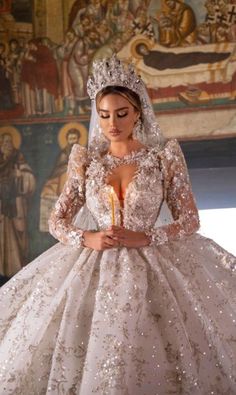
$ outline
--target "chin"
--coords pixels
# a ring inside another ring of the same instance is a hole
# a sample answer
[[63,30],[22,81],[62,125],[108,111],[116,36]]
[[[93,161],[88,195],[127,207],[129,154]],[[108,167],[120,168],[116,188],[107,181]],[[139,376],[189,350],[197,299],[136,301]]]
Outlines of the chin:
[[120,134],[116,136],[109,134],[106,136],[109,140],[109,141],[114,142],[124,142],[130,140],[130,135],[126,135],[125,133],[120,133]]
[[110,141],[113,142],[124,142],[129,140],[129,137],[119,136],[115,136],[117,137],[112,136],[111,138],[110,136]]

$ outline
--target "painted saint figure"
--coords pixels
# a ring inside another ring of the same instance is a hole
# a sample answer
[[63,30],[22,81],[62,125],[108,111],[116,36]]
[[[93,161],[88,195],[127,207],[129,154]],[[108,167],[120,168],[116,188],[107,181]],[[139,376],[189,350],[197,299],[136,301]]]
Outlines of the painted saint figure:
[[20,78],[21,54],[21,49],[19,43],[16,39],[13,39],[9,41],[9,51],[7,57],[7,74],[9,79],[10,79],[12,91],[13,93],[14,103],[18,104],[21,100]]
[[147,46],[143,43],[137,45],[136,49],[137,53],[143,57],[143,61],[147,66],[158,70],[173,69],[181,69],[192,66],[200,64],[212,64],[223,61],[231,57],[231,52],[204,52],[196,51],[185,53],[164,52],[157,50],[149,50]]
[[6,110],[10,109],[14,107],[13,95],[10,80],[7,75],[6,54],[6,47],[4,43],[0,43],[0,110]]
[[66,172],[69,158],[72,148],[74,144],[79,144],[80,135],[80,131],[76,128],[72,128],[67,131],[66,140],[67,144],[61,151],[57,159],[53,169],[48,179],[43,187],[41,194],[40,211],[40,230],[43,232],[48,232],[48,216],[54,205],[56,200],[57,200],[63,189],[64,184],[66,180]]
[[54,58],[52,49],[45,45],[42,39],[31,39],[28,44],[28,49],[22,60],[21,76],[24,89],[23,97],[23,101],[25,108],[26,115],[37,114],[49,114],[57,111],[57,101],[59,93],[59,75],[56,62]]
[[9,132],[2,134],[2,140],[0,148],[0,274],[9,277],[13,276],[17,272],[27,263],[28,247],[27,220],[28,202],[35,189],[35,179],[30,167],[26,162],[21,152],[14,147],[12,136]]
[[181,1],[175,0],[165,0],[162,11],[157,17],[156,21],[157,20],[159,28],[159,44],[169,47],[173,47],[190,45],[196,42],[196,32],[197,24],[195,15],[193,10],[190,6],[186,4]]
[[62,96],[64,100],[67,113],[70,115],[74,114],[75,106],[75,95],[73,89],[72,80],[69,73],[68,66],[70,57],[73,51],[73,49],[76,44],[78,38],[75,33],[73,29],[72,29],[67,32],[64,40],[62,44],[57,47],[56,52],[60,69],[61,79],[61,86]]

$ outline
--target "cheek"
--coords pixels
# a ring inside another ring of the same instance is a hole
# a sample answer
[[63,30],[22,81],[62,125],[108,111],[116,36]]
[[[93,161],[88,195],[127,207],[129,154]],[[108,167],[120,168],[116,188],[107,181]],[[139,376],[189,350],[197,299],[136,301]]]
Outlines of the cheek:
[[124,125],[126,129],[130,131],[133,130],[135,123],[135,119],[131,118],[126,118],[124,121]]
[[124,117],[125,118],[121,118],[117,119],[117,120],[116,124],[119,129],[122,130],[123,133],[128,134],[133,130],[134,125],[134,121],[132,119]]
[[99,125],[103,130],[105,128],[106,124],[107,123],[105,119],[99,118]]

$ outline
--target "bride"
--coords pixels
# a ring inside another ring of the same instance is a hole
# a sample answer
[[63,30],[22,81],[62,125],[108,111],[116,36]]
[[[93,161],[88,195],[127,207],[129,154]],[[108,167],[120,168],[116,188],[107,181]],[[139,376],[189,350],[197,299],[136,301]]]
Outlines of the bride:
[[[131,65],[127,67],[114,56],[110,59],[98,61],[88,82],[88,91],[93,103],[89,148],[74,145],[68,164],[68,179],[49,220],[50,231],[60,242],[37,258],[11,279],[0,291],[0,395],[93,395],[153,395],[182,394],[187,395],[236,394],[236,324],[235,269],[236,259],[211,240],[196,233],[199,227],[198,215],[183,155],[176,140],[163,141],[142,80],[136,75]],[[166,201],[173,217],[172,223],[156,224]]]

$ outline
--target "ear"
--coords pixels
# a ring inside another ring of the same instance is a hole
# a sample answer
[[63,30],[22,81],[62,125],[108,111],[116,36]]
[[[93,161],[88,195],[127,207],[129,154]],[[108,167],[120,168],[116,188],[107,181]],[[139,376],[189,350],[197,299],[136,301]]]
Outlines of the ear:
[[135,125],[137,123],[140,118],[140,112],[139,111],[135,111]]

